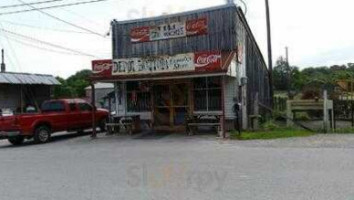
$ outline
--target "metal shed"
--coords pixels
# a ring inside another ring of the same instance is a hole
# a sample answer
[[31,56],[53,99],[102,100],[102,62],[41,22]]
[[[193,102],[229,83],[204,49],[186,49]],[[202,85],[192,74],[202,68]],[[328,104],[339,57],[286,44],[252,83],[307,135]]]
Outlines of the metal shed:
[[45,100],[51,98],[52,90],[55,85],[60,85],[60,82],[50,75],[49,75],[22,73],[4,72],[0,72],[0,109],[10,109],[14,112],[24,112],[25,107],[28,105],[32,105],[38,107]]

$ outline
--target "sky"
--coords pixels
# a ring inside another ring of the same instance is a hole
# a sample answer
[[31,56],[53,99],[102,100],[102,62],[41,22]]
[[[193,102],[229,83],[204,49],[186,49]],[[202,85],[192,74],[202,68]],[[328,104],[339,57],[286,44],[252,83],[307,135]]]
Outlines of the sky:
[[[129,0],[110,0],[102,2],[45,10],[49,14],[58,18],[79,26],[98,34],[93,34],[50,17],[37,11],[7,15],[2,13],[19,10],[28,9],[30,7],[6,8],[1,8],[1,6],[19,4],[19,0],[0,0],[0,48],[5,48],[5,62],[7,66],[7,71],[49,74],[66,78],[80,69],[91,69],[91,60],[98,59],[110,59],[112,54],[111,40],[110,36],[104,36],[110,31],[110,23],[112,19],[122,20],[135,19],[185,11],[225,4],[225,0]],[[313,66],[324,66],[354,62],[354,27],[352,23],[352,8],[354,8],[354,1],[350,0],[269,0],[270,4],[273,54],[273,61],[285,54],[285,47],[289,47],[289,58],[290,64],[301,68]],[[244,0],[247,5],[246,17],[266,61],[267,59],[267,42],[264,0]],[[86,0],[62,0],[47,5],[57,5],[67,3],[78,2]],[[74,50],[74,52],[48,46],[45,42]],[[28,3],[37,2],[45,0],[22,0]],[[239,0],[235,0],[236,3],[245,9]]]

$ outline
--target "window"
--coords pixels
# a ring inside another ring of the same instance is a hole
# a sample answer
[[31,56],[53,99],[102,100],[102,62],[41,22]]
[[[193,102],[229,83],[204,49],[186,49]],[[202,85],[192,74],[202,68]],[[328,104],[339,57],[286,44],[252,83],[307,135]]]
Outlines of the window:
[[78,104],[79,106],[79,110],[82,111],[92,111],[92,106],[87,103],[80,103]]
[[206,78],[198,78],[194,79],[194,110],[199,111],[220,111],[221,109],[221,78],[219,77],[208,77]]
[[139,112],[150,111],[151,107],[150,94],[148,86],[143,82],[139,82],[133,81],[135,82],[127,82],[127,108],[128,112]]
[[71,112],[76,111],[77,111],[76,103],[69,103],[69,108]]
[[43,103],[42,108],[41,107],[42,112],[64,112],[65,110],[65,106],[63,102],[57,101],[50,101],[52,102],[47,102]]

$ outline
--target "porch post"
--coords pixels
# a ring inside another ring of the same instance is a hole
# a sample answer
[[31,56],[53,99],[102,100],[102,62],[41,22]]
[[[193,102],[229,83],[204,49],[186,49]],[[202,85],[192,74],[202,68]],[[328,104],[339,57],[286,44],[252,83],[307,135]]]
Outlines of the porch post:
[[95,98],[95,87],[94,82],[91,82],[91,96],[92,112],[92,133],[91,138],[93,138],[93,139],[97,137],[96,128],[96,121],[95,117],[96,118],[95,114],[96,112],[96,108],[95,103],[96,105]]
[[116,82],[114,83],[114,87],[115,103],[115,115],[118,115],[119,109],[119,91],[118,82]]
[[221,79],[221,84],[222,88],[221,92],[222,108],[222,115],[220,119],[221,121],[221,133],[219,133],[219,137],[221,138],[225,138],[225,76],[222,76]]

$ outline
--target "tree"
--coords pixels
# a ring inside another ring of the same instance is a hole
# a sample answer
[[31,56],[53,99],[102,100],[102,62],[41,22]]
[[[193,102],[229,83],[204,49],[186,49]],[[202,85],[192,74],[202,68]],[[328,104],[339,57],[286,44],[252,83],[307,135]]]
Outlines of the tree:
[[61,84],[61,85],[55,87],[54,90],[54,97],[57,98],[68,98],[81,97],[85,97],[86,93],[85,92],[85,88],[90,84],[88,80],[88,79],[91,74],[91,70],[82,70],[66,79],[66,80],[60,77],[56,77],[57,79]]

